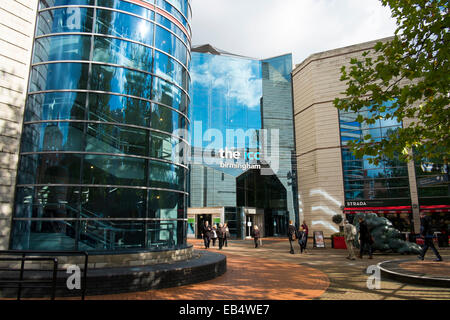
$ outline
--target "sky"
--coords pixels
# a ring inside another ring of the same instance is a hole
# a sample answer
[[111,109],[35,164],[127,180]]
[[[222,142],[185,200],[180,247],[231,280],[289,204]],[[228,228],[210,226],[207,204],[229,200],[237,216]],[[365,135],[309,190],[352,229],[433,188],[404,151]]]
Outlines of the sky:
[[263,59],[289,53],[293,53],[293,64],[299,64],[311,54],[377,39],[392,36],[396,28],[395,20],[391,18],[390,8],[382,7],[380,0],[191,0],[193,16],[192,21],[193,45],[204,44],[208,43],[220,49],[233,53],[254,58]]

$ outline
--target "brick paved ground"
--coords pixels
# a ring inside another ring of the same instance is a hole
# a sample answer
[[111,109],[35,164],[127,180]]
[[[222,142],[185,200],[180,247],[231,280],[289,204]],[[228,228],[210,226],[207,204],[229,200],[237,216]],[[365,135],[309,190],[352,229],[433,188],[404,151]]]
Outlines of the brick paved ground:
[[399,268],[421,275],[450,278],[450,262],[448,261],[439,262],[429,261],[414,261],[416,262],[403,263],[399,264]]
[[[235,300],[256,299],[287,299],[362,300],[421,299],[450,299],[450,288],[427,287],[416,285],[404,284],[389,280],[382,280],[380,290],[371,290],[367,288],[368,276],[365,272],[368,266],[387,260],[411,258],[416,257],[393,254],[375,254],[373,261],[366,258],[353,261],[345,259],[347,250],[328,249],[312,249],[310,242],[308,253],[301,255],[297,246],[295,255],[289,254],[289,242],[284,239],[264,239],[262,248],[254,249],[252,240],[240,241],[231,241],[229,248],[225,248],[220,252],[227,255],[228,270],[225,275],[210,281],[182,287],[127,294],[89,297],[88,299],[203,299],[211,300],[216,299],[231,299]],[[439,249],[445,261],[450,261],[450,249]],[[190,240],[196,249],[203,249],[201,240]],[[426,261],[434,258],[431,253],[426,255]]]

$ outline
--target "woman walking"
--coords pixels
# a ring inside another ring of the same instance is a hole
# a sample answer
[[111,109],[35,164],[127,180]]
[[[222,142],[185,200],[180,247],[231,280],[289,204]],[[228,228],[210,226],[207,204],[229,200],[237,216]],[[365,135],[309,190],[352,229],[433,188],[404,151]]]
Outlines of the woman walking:
[[303,228],[304,227],[300,227],[297,233],[296,237],[297,237],[300,248],[301,255],[306,248],[306,234]]

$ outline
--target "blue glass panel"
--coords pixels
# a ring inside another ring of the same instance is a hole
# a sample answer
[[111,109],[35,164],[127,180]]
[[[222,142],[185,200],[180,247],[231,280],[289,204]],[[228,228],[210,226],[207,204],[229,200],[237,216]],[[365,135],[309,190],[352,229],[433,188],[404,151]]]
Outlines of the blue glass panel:
[[83,147],[83,132],[84,124],[63,122],[64,123],[50,123],[28,124],[24,125],[23,130],[21,148],[21,152],[59,151],[81,151]]
[[93,9],[76,7],[69,7],[67,8],[63,8],[43,11],[39,14],[38,23],[36,30],[36,35],[38,36],[51,33],[72,32],[92,32],[93,14]]
[[172,5],[167,2],[163,0],[156,0],[156,5],[162,8],[168,12],[178,20],[184,25],[187,30],[188,28],[188,24],[186,20]]
[[142,19],[137,17],[122,13],[109,10],[97,9],[97,14],[95,26],[95,32],[97,33],[130,39],[136,41],[149,45],[153,45],[153,41],[154,23]]
[[186,114],[187,110],[187,97],[185,93],[180,89],[174,85],[156,77],[155,76],[153,84],[153,100],[172,107],[181,111],[181,112]]
[[76,60],[89,60],[90,58],[91,36],[67,35],[59,35],[57,36],[47,37],[36,39],[33,58],[33,63],[37,63],[49,61]]
[[186,187],[185,183],[186,181],[186,169],[179,166],[157,161],[150,161],[149,170],[149,175],[150,187],[169,189],[184,191]]
[[123,188],[111,187],[82,187],[81,202],[82,206],[81,215],[82,217],[95,218],[146,218],[145,207],[147,190],[141,189]]
[[82,183],[92,185],[109,185],[140,186],[147,186],[146,175],[147,160],[138,158],[97,155],[85,155],[83,165],[83,178]]
[[170,32],[163,28],[156,26],[156,30],[155,47],[173,56],[177,59],[182,63],[187,66],[187,62],[188,48],[176,37]]
[[94,61],[116,64],[123,66],[141,70],[148,72],[152,72],[152,59],[153,49],[141,45],[126,41],[111,38],[95,37],[93,58],[91,59]]
[[85,151],[90,152],[98,152],[116,154],[125,154],[143,156],[148,156],[149,136],[149,131],[147,130],[115,125],[97,124],[91,123],[93,124],[88,124],[86,138],[86,144]]
[[175,111],[160,105],[153,104],[152,108],[151,121],[150,127],[159,130],[174,134],[179,136],[183,132],[180,130],[186,129],[186,118],[182,115]]
[[74,89],[87,89],[87,83],[89,68],[89,64],[65,63],[52,63],[52,64],[33,66],[30,77],[30,86],[29,91],[32,92],[47,90]]
[[151,99],[151,90],[152,76],[148,74],[117,67],[98,65],[92,65],[92,74],[96,76],[91,78],[91,89],[108,92],[112,92],[135,96],[147,99]]
[[50,93],[46,93],[29,95],[25,109],[24,120],[25,122],[47,120],[83,120],[85,116],[86,95],[85,93],[63,92],[54,92]]
[[40,6],[39,8],[41,9],[58,6],[73,5],[94,5],[95,1],[96,0],[40,0]]
[[80,170],[81,156],[78,154],[34,154],[32,155],[22,155],[19,162],[18,183],[19,185],[26,184],[79,184],[80,180]]
[[172,31],[177,35],[181,37],[182,41],[183,39],[186,44],[189,44],[188,39],[186,35],[178,26],[173,23],[168,19],[159,14],[156,14],[156,22],[164,26]]
[[164,79],[174,82],[187,91],[189,90],[188,85],[188,74],[185,68],[180,64],[165,54],[161,53],[162,52],[155,51],[155,68],[154,73]]
[[136,125],[146,127],[148,126],[150,121],[151,105],[150,103],[142,100],[121,96],[104,94],[89,94],[89,120],[107,122],[113,122]]
[[174,163],[187,164],[187,157],[188,147],[185,142],[177,138],[161,133],[155,132],[151,132],[151,140],[150,155],[151,157],[165,160],[170,161]]
[[148,8],[144,6],[124,1],[118,0],[97,0],[97,6],[103,7],[107,7],[131,13],[138,15],[146,19],[153,20],[154,20],[154,12]]

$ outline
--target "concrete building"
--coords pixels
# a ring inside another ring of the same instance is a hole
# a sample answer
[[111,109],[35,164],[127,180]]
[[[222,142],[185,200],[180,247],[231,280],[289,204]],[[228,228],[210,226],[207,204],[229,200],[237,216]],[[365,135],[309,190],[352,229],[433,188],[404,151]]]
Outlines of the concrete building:
[[346,83],[340,80],[340,71],[342,66],[349,66],[351,57],[361,59],[363,53],[372,49],[378,41],[387,41],[391,38],[387,38],[314,54],[295,66],[292,73],[293,85],[294,114],[297,156],[299,196],[299,213],[301,221],[306,220],[312,231],[323,231],[325,236],[329,236],[340,229],[331,221],[334,214],[344,214],[351,219],[353,212],[374,212],[389,219],[395,227],[405,232],[418,232],[420,224],[419,211],[427,212],[432,215],[436,228],[447,228],[450,221],[450,197],[448,183],[432,184],[425,183],[427,177],[435,177],[448,175],[448,168],[437,165],[426,168],[426,163],[397,163],[394,158],[391,163],[378,166],[370,165],[366,156],[362,159],[356,159],[346,148],[346,141],[361,137],[370,132],[375,138],[380,138],[399,127],[408,125],[408,120],[402,123],[395,120],[378,122],[375,126],[364,127],[356,121],[356,113],[339,112],[333,105],[333,100],[342,95],[346,88]]

